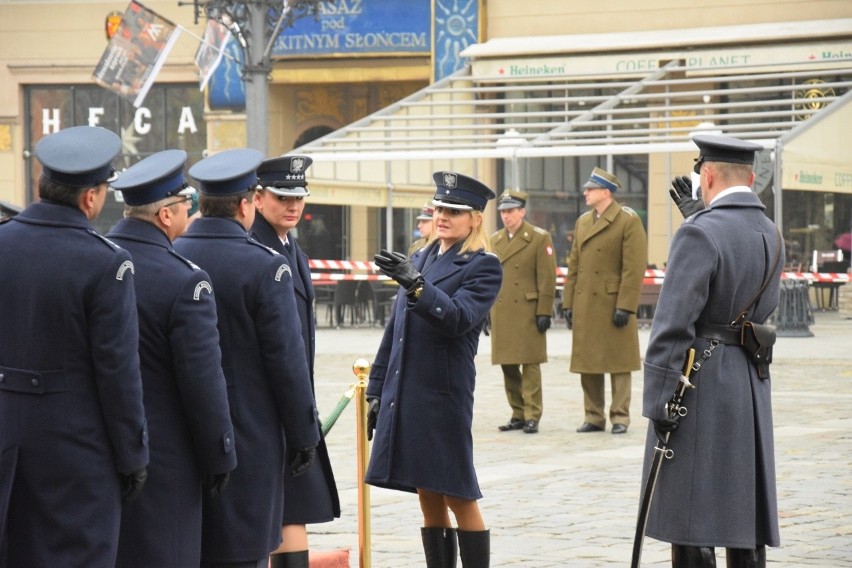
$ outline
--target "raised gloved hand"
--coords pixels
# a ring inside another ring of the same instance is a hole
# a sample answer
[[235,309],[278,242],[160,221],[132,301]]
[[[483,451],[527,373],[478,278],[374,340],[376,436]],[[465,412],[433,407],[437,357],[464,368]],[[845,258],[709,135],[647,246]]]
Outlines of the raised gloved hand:
[[679,422],[675,420],[667,419],[652,419],[651,421],[654,427],[656,433],[658,437],[663,438],[665,437],[665,434],[672,432],[678,428]]
[[392,252],[382,249],[379,253],[374,256],[374,260],[382,273],[394,280],[404,288],[409,291],[414,290],[423,283],[423,277],[410,260],[403,253]]
[[549,329],[551,325],[551,320],[550,316],[542,315],[536,315],[536,326],[539,333],[543,333]]
[[121,475],[122,495],[122,503],[126,505],[132,503],[139,495],[147,479],[147,469],[144,467],[129,474]]
[[614,325],[618,328],[624,327],[629,321],[630,312],[622,309],[616,308],[613,314],[612,321]]
[[376,427],[378,414],[380,405],[380,398],[376,397],[372,397],[367,400],[368,404],[367,417],[367,433],[368,441],[372,440],[374,431]]
[[202,480],[202,487],[206,495],[211,498],[218,496],[224,489],[228,483],[230,476],[230,472],[223,472],[225,473],[213,474],[205,474]]
[[704,209],[704,204],[701,198],[701,190],[699,186],[696,190],[697,199],[692,199],[692,184],[690,176],[677,176],[671,181],[672,187],[669,192],[672,199],[682,214],[684,219]]
[[573,324],[572,313],[572,309],[568,308],[570,309],[564,309],[563,312],[566,323],[566,325],[568,329],[572,329]]
[[316,446],[312,446],[307,448],[301,449],[294,452],[290,464],[290,471],[292,476],[295,477],[300,475],[306,471],[314,461],[316,454]]

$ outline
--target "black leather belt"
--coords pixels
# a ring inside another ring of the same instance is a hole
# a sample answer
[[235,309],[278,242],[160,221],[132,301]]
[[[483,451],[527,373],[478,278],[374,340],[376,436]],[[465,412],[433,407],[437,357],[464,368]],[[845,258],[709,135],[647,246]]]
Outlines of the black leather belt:
[[710,340],[716,340],[723,344],[736,345],[741,345],[741,328],[720,324],[711,324],[698,322],[696,325],[696,336]]

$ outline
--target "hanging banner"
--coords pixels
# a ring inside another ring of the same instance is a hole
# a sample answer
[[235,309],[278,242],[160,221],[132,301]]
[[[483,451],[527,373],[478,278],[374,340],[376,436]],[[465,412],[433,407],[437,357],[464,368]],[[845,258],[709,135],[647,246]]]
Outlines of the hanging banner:
[[125,11],[117,31],[110,40],[108,45],[93,73],[95,82],[132,102],[136,108],[141,106],[147,93],[179,35],[179,31],[176,25],[136,1],[132,1]]
[[229,41],[232,36],[228,29],[221,23],[213,19],[208,19],[207,25],[201,42],[195,55],[195,63],[199,71],[200,83],[200,90],[204,90],[211,77],[218,67],[223,57]]

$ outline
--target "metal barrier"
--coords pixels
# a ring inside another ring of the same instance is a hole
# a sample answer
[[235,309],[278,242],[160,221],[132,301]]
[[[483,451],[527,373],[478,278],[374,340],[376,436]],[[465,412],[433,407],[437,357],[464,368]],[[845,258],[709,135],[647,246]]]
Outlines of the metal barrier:
[[778,307],[772,317],[777,336],[786,337],[810,337],[814,335],[808,327],[814,323],[814,319],[809,296],[809,281],[804,279],[783,279],[780,283],[780,299]]

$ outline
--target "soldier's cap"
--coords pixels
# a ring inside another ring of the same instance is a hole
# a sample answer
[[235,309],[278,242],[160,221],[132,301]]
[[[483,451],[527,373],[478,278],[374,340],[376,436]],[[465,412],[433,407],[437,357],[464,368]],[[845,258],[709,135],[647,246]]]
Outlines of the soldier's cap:
[[616,176],[596,166],[592,171],[590,178],[583,186],[584,189],[593,188],[601,188],[610,190],[611,192],[615,192],[622,187],[620,182]]
[[472,210],[483,211],[488,200],[496,198],[495,193],[485,185],[477,180],[467,176],[453,172],[445,171],[433,172],[433,179],[436,186],[436,192],[431,203],[435,206],[461,210]]
[[198,182],[199,192],[206,195],[216,195],[221,196],[237,194],[257,187],[258,182],[257,169],[263,160],[263,153],[253,149],[242,148],[223,151],[198,162],[190,168],[189,175]]
[[101,127],[77,126],[68,128],[42,138],[36,145],[34,151],[35,156],[42,165],[42,176],[55,183],[76,188],[87,188],[96,186],[101,183],[114,181],[117,177],[111,163],[119,153],[122,145],[119,137],[114,133]]
[[427,204],[422,207],[420,214],[415,218],[418,220],[433,220],[434,212],[434,208],[431,204]]
[[291,155],[264,160],[257,171],[260,185],[266,190],[279,196],[304,197],[311,195],[307,189],[306,170],[312,163],[312,158],[300,155]]
[[156,202],[165,198],[180,195],[189,196],[195,191],[188,184],[182,170],[187,160],[187,154],[184,150],[170,149],[153,154],[123,171],[119,179],[111,184],[112,188],[121,192],[124,202],[131,206],[143,205]]
[[693,141],[699,148],[699,157],[695,159],[694,172],[699,173],[702,162],[726,162],[750,165],[754,163],[755,152],[762,150],[761,145],[727,136],[713,135],[697,135],[693,137]]
[[516,208],[524,208],[529,198],[528,193],[517,190],[505,190],[500,196],[497,208],[499,210],[506,210]]

